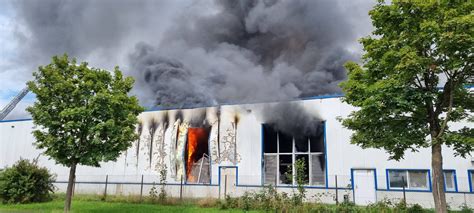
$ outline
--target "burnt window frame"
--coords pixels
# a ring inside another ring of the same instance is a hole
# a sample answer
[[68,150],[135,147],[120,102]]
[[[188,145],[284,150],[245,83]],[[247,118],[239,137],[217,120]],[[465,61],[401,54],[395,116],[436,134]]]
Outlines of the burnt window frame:
[[[262,185],[269,185],[267,184],[275,185],[275,183],[266,183],[265,180],[265,156],[276,156],[276,162],[277,162],[275,175],[276,179],[276,186],[296,186],[296,178],[294,178],[292,184],[287,184],[281,183],[280,172],[280,155],[292,155],[292,173],[293,177],[297,176],[296,175],[296,170],[294,167],[296,160],[296,155],[306,155],[308,158],[308,162],[306,162],[308,165],[308,183],[303,186],[327,187],[327,160],[326,127],[326,121],[322,121],[323,132],[320,138],[324,146],[322,152],[311,152],[311,141],[309,136],[308,139],[308,148],[307,152],[297,152],[295,141],[296,141],[294,137],[292,137],[292,152],[280,152],[280,147],[279,140],[280,136],[278,131],[275,131],[276,135],[276,143],[277,151],[274,153],[265,153],[265,146],[264,129],[267,124],[263,123],[261,129],[262,127],[262,151],[262,166],[261,170],[262,180]],[[323,171],[324,177],[324,183],[319,184],[317,183],[312,183],[311,175],[313,171],[312,170],[312,163],[313,157],[319,157],[323,155],[324,163],[325,167]]]

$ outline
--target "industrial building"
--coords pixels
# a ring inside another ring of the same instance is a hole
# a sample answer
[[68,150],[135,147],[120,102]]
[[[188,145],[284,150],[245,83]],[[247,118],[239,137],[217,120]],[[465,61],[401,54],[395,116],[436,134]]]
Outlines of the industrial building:
[[[385,199],[401,199],[405,188],[408,203],[418,203],[425,207],[434,207],[431,191],[431,152],[428,148],[406,153],[405,158],[399,161],[389,160],[389,156],[384,150],[364,149],[350,143],[351,131],[342,126],[339,118],[347,117],[355,108],[341,101],[341,95],[332,95],[279,103],[261,103],[237,105],[225,105],[187,109],[160,109],[143,112],[139,117],[137,132],[140,137],[117,161],[104,163],[98,168],[83,166],[78,166],[75,193],[104,193],[106,180],[108,185],[107,193],[116,194],[147,194],[151,186],[159,183],[160,171],[166,171],[166,190],[173,196],[178,196],[180,192],[189,197],[220,197],[224,195],[237,196],[241,195],[246,191],[260,190],[264,185],[276,185],[278,190],[291,193],[296,184],[287,175],[295,172],[294,163],[301,158],[305,162],[306,184],[309,200],[317,200],[329,203],[335,203],[336,190],[338,200],[349,199],[357,204],[364,205]],[[35,127],[30,119],[0,121],[0,168],[10,166],[21,158],[38,159],[39,164],[48,168],[57,175],[58,190],[65,191],[69,169],[55,164],[33,146],[34,138],[31,132]],[[451,208],[457,208],[464,204],[474,206],[474,157],[463,158],[455,155],[452,149],[443,147],[447,200]],[[452,124],[452,128],[473,127],[473,123],[466,122]]]

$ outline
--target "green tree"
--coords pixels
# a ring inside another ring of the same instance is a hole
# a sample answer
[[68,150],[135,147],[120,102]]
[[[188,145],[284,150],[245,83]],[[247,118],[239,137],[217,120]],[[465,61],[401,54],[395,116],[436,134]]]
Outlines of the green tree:
[[449,128],[451,123],[472,118],[474,102],[473,95],[465,86],[473,83],[474,13],[474,5],[468,1],[394,1],[390,4],[381,1],[369,12],[374,28],[373,35],[360,39],[365,51],[362,66],[350,61],[345,66],[349,73],[348,80],[340,84],[345,94],[344,101],[359,108],[351,113],[349,117],[343,120],[343,125],[355,131],[350,141],[364,148],[383,148],[396,160],[403,158],[405,151],[416,151],[420,148],[430,147],[432,151],[433,194],[436,212],[447,212],[442,167],[442,145],[449,146],[455,150],[456,154],[464,157],[474,150],[474,132],[471,126],[458,129]]
[[126,150],[137,137],[134,130],[137,123],[137,115],[144,110],[138,103],[137,98],[128,96],[128,92],[132,89],[134,81],[131,77],[124,78],[120,70],[116,66],[113,76],[109,71],[88,67],[87,63],[76,64],[76,59],[69,60],[68,55],[60,57],[54,56],[51,64],[40,68],[33,75],[35,80],[28,82],[28,88],[37,95],[35,103],[26,110],[31,113],[34,123],[38,128],[32,132],[36,139],[35,145],[40,149],[44,149],[44,153],[60,164],[70,168],[64,211],[70,211],[73,185],[77,164],[98,167],[101,162],[116,160],[122,152]]

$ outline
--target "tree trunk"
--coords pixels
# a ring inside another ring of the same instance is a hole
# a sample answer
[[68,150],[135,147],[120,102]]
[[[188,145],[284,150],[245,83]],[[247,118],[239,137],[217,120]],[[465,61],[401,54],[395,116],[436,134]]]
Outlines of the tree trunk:
[[442,147],[440,143],[436,143],[432,145],[432,170],[433,174],[432,183],[433,196],[435,205],[435,209],[437,213],[447,213],[447,207],[445,193],[444,184],[444,175],[442,167]]
[[73,188],[75,177],[76,168],[76,164],[75,162],[72,166],[71,164],[70,170],[68,184],[66,193],[66,197],[64,209],[64,212],[69,212],[71,207],[72,198]]

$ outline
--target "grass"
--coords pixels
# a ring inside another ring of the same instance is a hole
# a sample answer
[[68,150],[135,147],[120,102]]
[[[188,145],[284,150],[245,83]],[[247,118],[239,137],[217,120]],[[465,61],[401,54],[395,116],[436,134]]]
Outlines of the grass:
[[[154,204],[147,200],[142,203],[138,203],[139,199],[138,197],[108,197],[106,201],[102,201],[100,196],[86,195],[76,195],[73,200],[72,205],[72,212],[108,212],[112,213],[119,212],[192,212],[242,212],[242,210],[235,209],[223,210],[216,208],[204,208],[195,204],[190,200],[186,200],[181,203],[172,203],[168,205]],[[56,196],[52,201],[43,203],[21,204],[0,204],[0,212],[63,212],[64,202],[63,196]],[[259,211],[250,211],[254,213]]]
[[[91,201],[74,201],[72,205],[72,212],[119,212],[242,212],[242,210],[227,210],[223,211],[216,208],[203,208],[195,206],[167,206],[156,204],[143,204],[129,203],[113,202]],[[61,200],[55,200],[50,202],[44,203],[29,204],[11,205],[0,205],[0,212],[8,211],[15,212],[62,212],[64,204]]]
[[[75,195],[72,204],[72,212],[159,212],[225,212],[266,212],[262,210],[245,211],[235,206],[238,202],[238,200],[232,199],[226,199],[220,202],[215,199],[187,199],[181,200],[174,198],[168,198],[165,204],[159,204],[149,197],[145,197],[141,202],[139,196],[109,196],[104,200],[102,196],[96,195]],[[370,212],[394,213],[411,212],[433,212],[433,210],[410,211],[409,209],[401,210],[394,207],[387,206],[386,203],[382,202],[365,207],[345,204],[337,205],[306,203],[296,206],[285,206],[277,212]],[[63,212],[64,202],[64,194],[57,194],[52,201],[42,203],[20,204],[0,204],[0,213],[5,212]],[[227,203],[226,207],[223,210],[223,204]],[[460,212],[472,212],[472,210]],[[229,205],[232,202],[234,206]],[[274,210],[269,211],[274,213]]]

